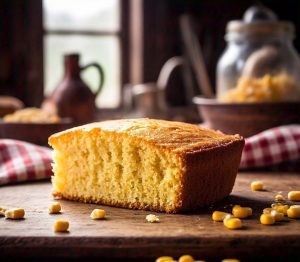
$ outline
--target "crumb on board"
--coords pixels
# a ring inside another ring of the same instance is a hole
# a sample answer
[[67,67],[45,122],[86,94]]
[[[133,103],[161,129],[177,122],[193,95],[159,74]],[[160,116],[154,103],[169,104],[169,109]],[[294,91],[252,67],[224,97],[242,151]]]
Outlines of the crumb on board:
[[151,214],[150,214],[146,216],[146,220],[150,223],[154,223],[159,222],[159,217],[155,215]]
[[61,193],[55,190],[52,190],[51,194],[55,201],[56,200],[62,199],[62,197]]

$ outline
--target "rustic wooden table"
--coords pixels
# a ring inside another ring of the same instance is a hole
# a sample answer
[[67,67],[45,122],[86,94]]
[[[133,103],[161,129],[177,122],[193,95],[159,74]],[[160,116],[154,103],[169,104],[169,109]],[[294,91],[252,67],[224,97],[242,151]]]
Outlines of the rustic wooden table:
[[[156,257],[164,255],[171,255],[176,258],[183,254],[191,254],[196,258],[208,261],[220,261],[224,258],[233,257],[238,258],[242,261],[265,261],[272,258],[272,261],[286,261],[290,258],[300,262],[300,220],[289,219],[272,226],[267,226],[259,224],[259,217],[263,208],[268,207],[273,203],[274,196],[280,192],[285,196],[292,190],[300,190],[300,174],[284,173],[240,173],[238,177],[232,194],[225,200],[214,205],[190,214],[157,214],[160,219],[159,223],[147,223],[145,219],[146,215],[154,212],[131,210],[102,206],[107,212],[107,220],[95,221],[89,218],[90,213],[96,205],[60,200],[63,208],[62,214],[54,215],[48,215],[47,206],[52,200],[50,195],[51,187],[50,182],[39,182],[0,187],[0,205],[26,208],[26,218],[18,221],[7,220],[0,217],[0,258],[16,261],[21,258],[31,260],[63,260],[76,260],[121,261],[154,261]],[[246,206],[250,206],[255,210],[252,218],[243,220],[243,228],[239,230],[230,230],[224,227],[223,223],[211,221],[211,214],[213,210],[229,210],[231,204],[240,204]],[[55,219],[66,219],[70,221],[70,233],[54,233],[52,228]],[[250,183],[254,180],[263,180],[267,190],[260,192],[254,192],[250,190]]]

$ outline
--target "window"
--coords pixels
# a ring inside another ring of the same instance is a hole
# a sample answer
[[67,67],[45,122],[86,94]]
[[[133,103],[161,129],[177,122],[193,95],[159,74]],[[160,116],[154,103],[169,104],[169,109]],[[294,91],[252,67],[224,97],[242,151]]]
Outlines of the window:
[[[97,107],[114,108],[119,107],[121,100],[121,61],[122,53],[121,42],[122,38],[121,17],[121,0],[43,0],[44,26],[44,91],[45,95],[49,95],[63,77],[63,55],[66,53],[81,53],[80,64],[85,65],[92,62],[97,62],[103,67],[105,75],[105,82],[102,90],[96,101]],[[99,78],[96,70],[90,69],[81,73],[82,78],[93,90],[97,89]]]

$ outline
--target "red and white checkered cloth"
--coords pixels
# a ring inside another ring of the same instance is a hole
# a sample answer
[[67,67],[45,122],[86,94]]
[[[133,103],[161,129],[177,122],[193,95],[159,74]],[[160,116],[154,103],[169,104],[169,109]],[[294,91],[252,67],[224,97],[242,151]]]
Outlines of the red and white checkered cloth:
[[[242,169],[261,167],[265,167],[278,164],[289,161],[300,161],[300,125],[288,125],[270,129],[246,139],[246,143],[243,152],[240,167]],[[51,149],[16,140],[4,139],[0,139],[0,185],[11,183],[48,178],[52,176],[51,166],[52,158],[51,153]]]
[[52,158],[50,149],[25,142],[16,140],[6,139],[0,139],[0,185],[25,181],[43,179],[51,177],[52,174],[51,167]]
[[240,165],[240,169],[262,167],[283,163],[283,162],[300,160],[300,125],[287,125],[273,128],[262,132],[258,134],[246,139],[245,147],[244,148]]

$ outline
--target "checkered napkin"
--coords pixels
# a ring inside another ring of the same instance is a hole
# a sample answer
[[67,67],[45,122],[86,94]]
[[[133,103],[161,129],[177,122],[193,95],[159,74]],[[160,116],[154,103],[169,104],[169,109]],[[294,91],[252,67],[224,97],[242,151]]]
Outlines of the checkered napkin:
[[52,175],[51,166],[52,158],[50,149],[25,142],[16,140],[6,139],[0,139],[0,185],[11,183],[48,178]]
[[246,139],[246,141],[242,156],[240,167],[242,169],[249,168],[264,167],[268,166],[275,165],[285,162],[291,162],[289,161],[300,163],[300,125],[288,125],[274,128],[267,130]]
[[[300,164],[300,125],[291,125],[287,126],[283,126],[267,130],[263,132],[246,139],[246,143],[243,152],[240,167],[242,169],[264,167],[275,165],[285,162],[294,161],[298,161]],[[51,177],[52,174],[51,167],[52,158],[51,153],[51,149],[16,140],[4,139],[0,139],[0,185],[17,182],[42,179]]]

